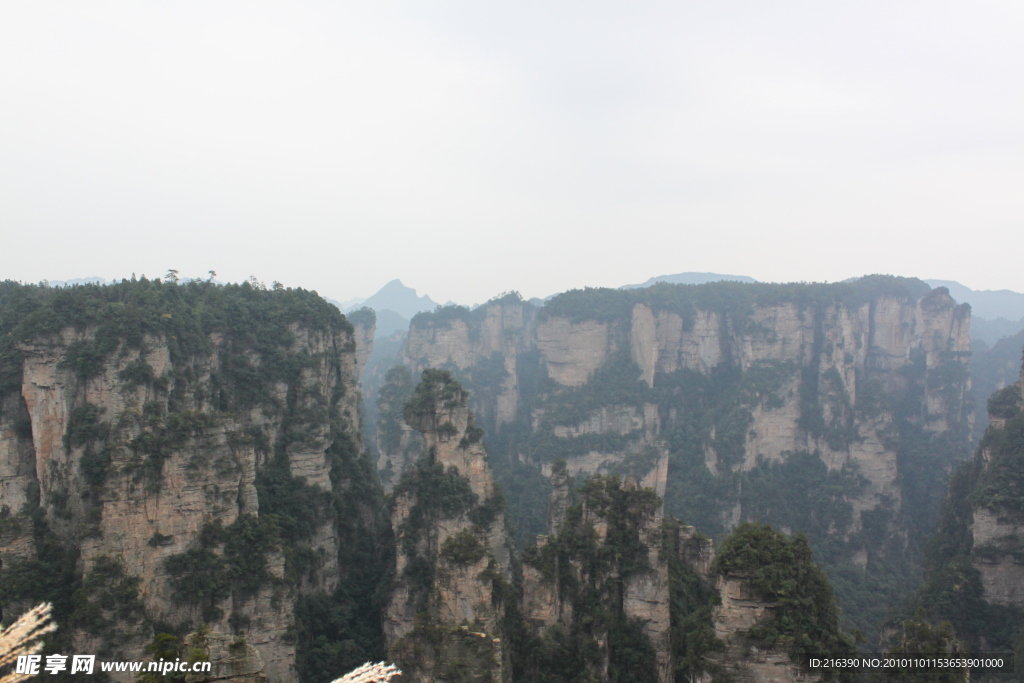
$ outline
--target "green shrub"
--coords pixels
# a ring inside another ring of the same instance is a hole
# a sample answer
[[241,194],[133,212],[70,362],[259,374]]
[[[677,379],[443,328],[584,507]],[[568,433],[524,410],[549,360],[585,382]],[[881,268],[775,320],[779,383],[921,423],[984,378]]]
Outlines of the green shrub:
[[449,563],[455,565],[471,565],[476,563],[486,555],[486,549],[472,529],[465,529],[448,537],[441,545],[440,556]]
[[407,423],[419,431],[428,431],[439,428],[434,422],[440,413],[467,406],[468,392],[464,390],[459,382],[454,379],[448,371],[428,368],[423,371],[421,379],[404,408],[404,416]]
[[376,321],[376,312],[371,308],[364,306],[345,315],[350,324],[366,327],[371,327],[375,325]]
[[[653,681],[653,647],[637,622],[629,619],[623,612],[620,593],[622,580],[650,569],[648,557],[650,550],[641,534],[661,504],[655,491],[627,486],[617,477],[597,475],[588,480],[579,491],[578,501],[567,509],[564,522],[543,547],[532,546],[523,553],[523,562],[539,570],[544,580],[557,585],[560,598],[572,604],[572,622],[567,632],[557,626],[548,630],[539,641],[527,641],[521,647],[528,650],[519,656],[535,661],[526,666],[535,680],[542,680],[571,665],[579,676],[599,665],[602,657],[599,639],[606,640],[610,681]],[[599,539],[594,525],[598,520],[608,524],[604,541]]]
[[71,621],[73,625],[100,639],[102,644],[98,654],[109,656],[127,640],[145,629],[146,614],[139,596],[141,579],[127,575],[122,560],[108,556],[100,556],[94,559],[92,568],[84,577],[73,598],[75,607]]
[[983,440],[981,446],[989,451],[990,460],[981,475],[976,489],[971,495],[971,500],[976,505],[1012,515],[1016,518],[1024,518],[1024,414],[1007,419],[1004,429],[990,429]]
[[106,437],[106,427],[98,421],[105,409],[90,403],[86,403],[72,409],[69,416],[67,429],[64,438],[64,446],[68,449],[82,446],[92,441]]
[[1015,383],[1005,387],[996,392],[988,399],[987,406],[988,412],[991,417],[1009,419],[1019,415],[1022,408],[1022,402],[1021,389],[1019,385]]
[[125,368],[119,372],[119,378],[124,384],[125,388],[133,388],[139,386],[144,386],[152,384],[156,379],[153,368],[141,355],[140,357],[125,366]]
[[233,524],[225,528],[218,523],[208,523],[202,529],[196,546],[183,553],[165,559],[165,566],[169,575],[174,599],[180,603],[201,606],[204,621],[216,621],[221,614],[219,604],[232,594],[242,597],[251,597],[265,584],[273,580],[266,566],[266,553],[279,547],[280,537],[278,528],[271,517],[256,518],[249,515],[241,515]]

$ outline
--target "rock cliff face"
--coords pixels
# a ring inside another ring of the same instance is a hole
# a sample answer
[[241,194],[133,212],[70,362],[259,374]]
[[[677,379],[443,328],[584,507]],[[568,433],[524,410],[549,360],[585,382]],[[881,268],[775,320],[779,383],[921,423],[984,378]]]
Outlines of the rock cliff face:
[[376,328],[376,314],[370,309],[362,309],[350,315],[349,320],[353,327],[353,331],[356,348],[355,354],[356,374],[357,379],[361,380],[367,367],[369,360],[373,353],[373,347]]
[[438,368],[451,370],[469,378],[484,391],[476,404],[484,411],[479,414],[485,423],[496,427],[513,421],[520,410],[519,357],[531,349],[535,326],[535,308],[515,295],[509,295],[495,300],[472,312],[460,307],[443,309],[441,314],[418,314],[412,322],[403,352],[404,360],[416,376],[425,368]]
[[669,564],[661,552],[663,531],[660,500],[652,490],[638,488],[632,479],[600,478],[589,481],[577,496],[573,494],[569,474],[564,465],[556,468],[552,476],[553,491],[549,505],[550,534],[538,537],[537,545],[528,551],[523,564],[523,614],[527,627],[542,640],[552,638],[552,633],[570,633],[573,637],[591,641],[594,654],[581,663],[597,681],[609,681],[614,670],[623,667],[614,650],[623,638],[623,629],[633,628],[651,648],[650,676],[665,683],[674,680],[670,633]]
[[264,665],[259,650],[239,636],[229,636],[218,633],[192,633],[186,640],[186,645],[191,649],[204,652],[211,665],[211,671],[200,673],[190,673],[186,675],[186,683],[212,683],[216,681],[223,683],[269,683],[264,672]]
[[975,545],[973,565],[979,572],[984,590],[984,598],[988,603],[1009,606],[1024,606],[1024,559],[1022,555],[1021,534],[1024,530],[1024,521],[1001,515],[983,508],[974,510],[971,529]]
[[1024,511],[1017,488],[1020,479],[1019,464],[1024,451],[1022,432],[1024,416],[1024,372],[1021,380],[997,392],[989,403],[989,426],[980,449],[981,471],[969,528],[973,540],[972,563],[980,575],[984,599],[990,604],[1024,608]]
[[[1024,635],[1024,545],[1021,534],[1024,528],[1024,377],[994,392],[987,402],[988,425],[973,459],[962,463],[951,476],[941,518],[933,538],[929,540],[930,551],[925,569],[925,581],[914,594],[903,615],[903,641],[947,644],[953,651],[978,652],[1011,652]],[[971,680],[997,680],[998,675],[972,674]],[[898,636],[898,625],[888,629]]]
[[[640,290],[589,290],[564,293],[538,309],[511,296],[473,310],[449,309],[416,316],[403,355],[410,368],[447,367],[472,391],[472,405],[485,424],[498,481],[508,489],[523,490],[531,468],[547,476],[554,462],[564,460],[570,475],[613,474],[630,477],[662,494],[668,512],[719,538],[745,519],[765,520],[785,529],[805,529],[816,541],[829,534],[843,537],[843,556],[829,563],[853,562],[870,571],[876,560],[904,552],[907,535],[929,528],[937,514],[945,474],[956,459],[968,456],[972,415],[968,372],[970,312],[941,288],[932,290],[920,281],[872,276],[853,283],[830,285],[757,285],[725,283],[697,286],[658,285]],[[518,529],[533,535],[547,532],[537,499],[514,509]],[[401,471],[401,459],[382,454],[381,468]],[[815,506],[822,497],[835,497],[827,520]]]
[[[0,540],[6,611],[34,599],[60,600],[79,583],[87,588],[58,618],[76,650],[142,660],[155,633],[169,628],[181,634],[205,623],[211,639],[235,638],[256,650],[251,680],[298,681],[296,629],[296,605],[310,595],[329,595],[352,570],[338,555],[349,536],[345,525],[326,513],[331,499],[372,516],[372,488],[359,500],[342,492],[357,472],[370,476],[359,438],[355,338],[344,318],[316,296],[298,291],[265,292],[254,288],[143,282],[79,291],[38,294],[40,317],[59,305],[96,306],[87,324],[71,326],[57,315],[52,332],[16,328],[19,340],[4,358],[8,379],[0,422],[0,503],[5,517]],[[52,565],[34,587],[21,579],[56,556],[70,558],[67,576],[51,579]],[[112,576],[123,589],[116,611],[101,596]],[[224,322],[238,307],[248,307],[249,315]],[[371,523],[361,533],[377,534]]]
[[479,430],[467,405],[467,393],[444,371],[427,371],[405,410],[407,422],[424,435],[425,455],[408,470],[393,492],[392,525],[397,538],[396,577],[386,614],[385,631],[389,653],[403,671],[403,679],[417,682],[486,681],[495,683],[510,680],[508,653],[501,622],[510,578],[510,551],[501,502],[496,491]]
[[740,683],[788,683],[820,680],[820,676],[811,675],[799,667],[786,652],[768,648],[760,648],[755,640],[752,644],[747,634],[760,621],[771,615],[773,605],[766,602],[754,593],[744,576],[731,575],[719,577],[716,587],[722,603],[712,612],[715,635],[723,642],[724,650],[713,657],[713,661],[721,666],[733,681]]
[[[920,374],[923,393],[919,405],[927,431],[941,434],[966,422],[969,382],[963,369],[969,350],[969,309],[957,305],[943,289],[913,294],[881,290],[861,295],[862,301],[845,302],[842,290],[812,306],[806,301],[812,290],[792,292],[791,301],[747,302],[733,310],[702,309],[699,303],[678,311],[655,303],[635,302],[622,317],[594,309],[595,319],[580,319],[557,300],[540,312],[524,302],[500,300],[461,316],[422,315],[413,323],[405,351],[406,362],[417,372],[428,366],[462,371],[481,413],[496,416],[495,426],[511,423],[527,409],[533,431],[543,430],[546,417],[554,437],[563,442],[584,435],[612,435],[633,446],[657,442],[664,422],[677,419],[670,400],[623,404],[597,400],[593,411],[568,420],[551,412],[544,399],[558,392],[528,395],[516,373],[523,356],[535,352],[543,371],[556,387],[579,388],[593,384],[597,371],[610,365],[635,367],[636,378],[652,389],[689,370],[707,376],[715,369],[727,367],[760,375],[761,384],[745,402],[750,414],[740,444],[729,444],[736,455],[714,442],[704,449],[709,472],[751,470],[761,460],[781,462],[790,451],[816,451],[831,470],[853,465],[871,484],[857,501],[858,509],[872,509],[884,500],[898,505],[900,497],[892,407],[884,404],[906,392],[912,373]],[[604,451],[596,447],[566,460],[575,472],[609,471],[628,457],[628,446]],[[481,371],[480,366],[500,357],[505,374],[496,382]],[[543,457],[543,453],[518,454],[524,457]]]
[[827,579],[815,562],[806,539],[799,537],[790,538],[766,526],[744,524],[738,528],[722,546],[712,568],[719,600],[712,610],[713,630],[722,647],[707,657],[713,664],[709,672],[743,683],[817,681],[821,676],[803,668],[793,657],[794,653],[823,652],[840,656],[853,653],[853,638],[844,634],[839,627],[837,606]]
[[377,448],[378,458],[377,465],[380,478],[385,490],[390,493],[400,480],[402,476],[425,452],[423,436],[405,422],[404,407],[411,396],[414,387],[413,376],[406,366],[395,366],[386,373],[384,381],[377,391],[377,406],[374,441]]

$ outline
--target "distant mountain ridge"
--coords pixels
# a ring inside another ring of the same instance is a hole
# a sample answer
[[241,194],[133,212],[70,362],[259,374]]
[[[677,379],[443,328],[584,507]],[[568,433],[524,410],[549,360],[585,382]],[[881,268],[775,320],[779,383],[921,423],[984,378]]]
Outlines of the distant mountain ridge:
[[706,272],[685,272],[675,274],[653,277],[641,284],[633,284],[623,285],[618,289],[635,289],[648,287],[660,282],[675,284],[683,284],[696,285],[722,281],[732,281],[746,283],[757,283],[757,280],[748,276],[721,274]]
[[1020,293],[1009,290],[974,290],[956,281],[930,279],[924,281],[934,288],[942,286],[947,288],[954,299],[971,304],[973,316],[993,320],[1002,318],[1012,321],[1017,321],[1024,317],[1024,293]]
[[76,285],[94,284],[103,285],[111,284],[113,282],[97,276],[90,277],[80,278],[65,280],[50,280],[46,281],[46,284],[51,287],[68,287]]
[[[956,281],[927,278],[926,283],[933,288],[945,286],[956,301],[970,304],[972,308],[972,337],[983,342],[990,347],[1000,340],[1024,330],[1024,293],[1007,290],[975,290]],[[354,297],[343,301],[327,299],[344,312],[351,312],[365,306],[377,311],[377,335],[381,336],[407,329],[408,323],[417,313],[434,310],[439,304],[425,294],[420,296],[416,290],[406,286],[397,278],[386,284],[369,298]],[[707,272],[688,271],[653,277],[642,283],[622,285],[619,289],[635,289],[649,287],[657,283],[697,285],[721,281],[756,283],[756,279],[748,276]],[[63,280],[50,280],[47,284],[52,287],[65,287],[84,284],[110,285],[113,281],[96,276]],[[532,304],[540,306],[555,295],[531,299]]]

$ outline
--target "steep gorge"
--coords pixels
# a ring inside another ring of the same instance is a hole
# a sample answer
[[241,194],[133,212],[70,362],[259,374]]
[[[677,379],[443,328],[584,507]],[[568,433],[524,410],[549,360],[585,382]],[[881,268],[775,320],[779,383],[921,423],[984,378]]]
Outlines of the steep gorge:
[[[385,624],[389,655],[403,668],[403,679],[428,683],[491,683],[516,681],[648,683],[690,680],[811,681],[819,678],[803,668],[793,651],[849,651],[849,638],[839,631],[838,610],[826,577],[814,563],[806,540],[755,527],[753,534],[732,534],[726,544],[723,559],[715,561],[712,541],[663,514],[662,500],[653,488],[640,486],[633,477],[597,474],[574,482],[563,460],[552,466],[552,492],[547,507],[548,532],[520,554],[510,545],[504,518],[505,501],[495,485],[465,389],[447,371],[427,369],[403,406],[404,420],[424,437],[424,449],[392,490],[392,524],[397,540],[397,559]],[[742,605],[733,599],[736,587],[745,597]],[[784,585],[759,576],[783,576]],[[752,546],[763,554],[749,560]]]
[[[552,464],[563,458],[571,475],[612,474],[630,476],[664,496],[667,512],[720,539],[743,520],[767,521],[785,530],[804,530],[836,583],[848,624],[873,635],[891,607],[914,587],[921,547],[936,518],[949,468],[968,455],[972,415],[968,366],[970,313],[940,288],[933,290],[918,280],[870,276],[855,282],[832,285],[780,285],[720,283],[698,286],[662,285],[636,290],[583,290],[559,294],[539,309],[511,294],[473,310],[451,307],[415,316],[404,350],[404,364],[414,374],[428,367],[447,368],[471,390],[474,410],[481,416],[497,479],[509,495],[510,515],[522,544],[547,531],[543,511]],[[380,447],[379,465],[395,477],[408,461]]]

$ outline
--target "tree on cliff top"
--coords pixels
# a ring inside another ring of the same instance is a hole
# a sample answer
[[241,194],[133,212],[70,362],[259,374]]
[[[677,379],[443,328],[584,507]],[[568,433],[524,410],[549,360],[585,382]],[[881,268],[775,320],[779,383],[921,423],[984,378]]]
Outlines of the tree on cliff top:
[[732,576],[745,580],[760,598],[773,606],[769,613],[755,624],[748,634],[770,646],[781,646],[793,654],[839,654],[853,651],[853,639],[839,629],[839,609],[827,576],[815,563],[810,545],[803,533],[790,537],[774,530],[768,525],[745,523],[736,528],[722,546],[713,566],[713,573],[724,576]]
[[431,431],[439,428],[435,421],[439,412],[448,411],[467,406],[469,394],[458,381],[454,379],[448,371],[429,368],[423,371],[420,382],[416,387],[411,397],[404,407],[404,416],[408,424],[419,431]]

